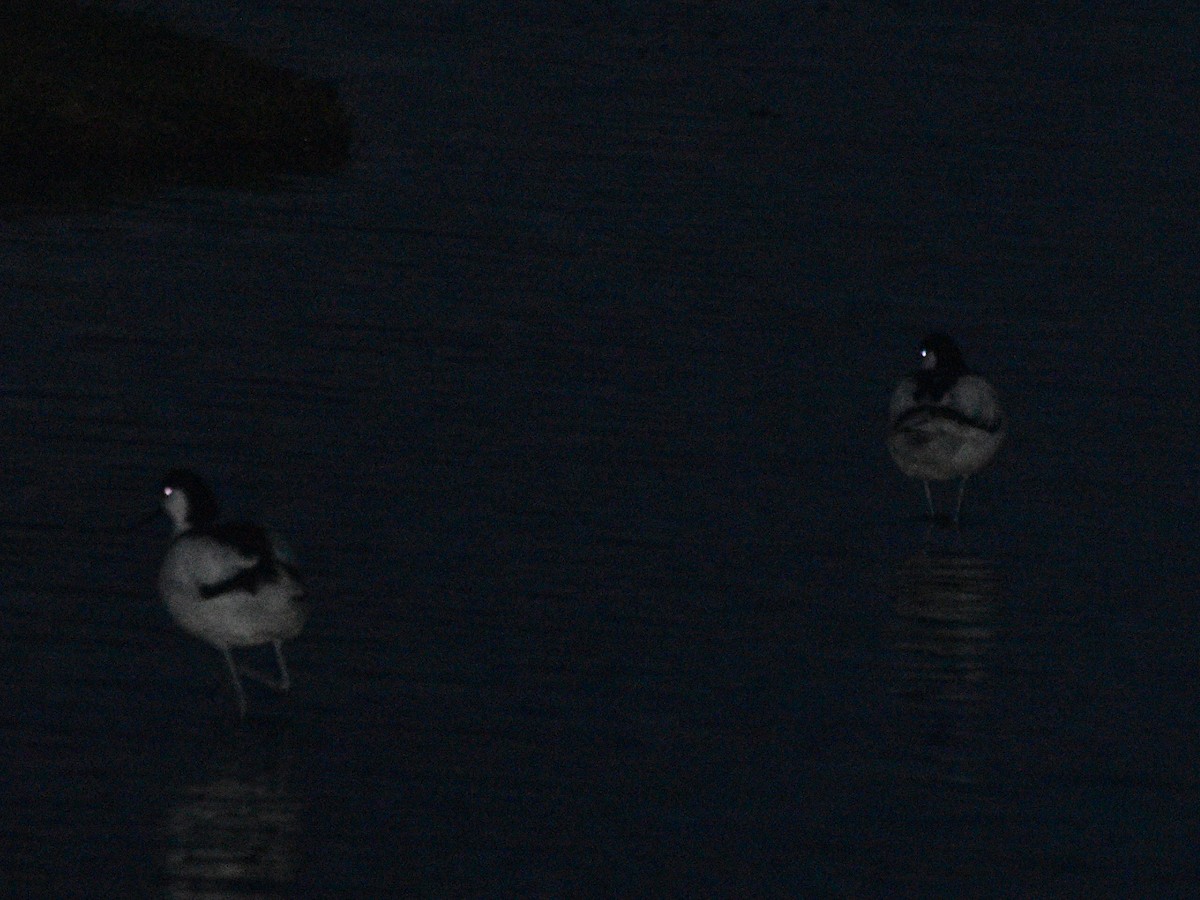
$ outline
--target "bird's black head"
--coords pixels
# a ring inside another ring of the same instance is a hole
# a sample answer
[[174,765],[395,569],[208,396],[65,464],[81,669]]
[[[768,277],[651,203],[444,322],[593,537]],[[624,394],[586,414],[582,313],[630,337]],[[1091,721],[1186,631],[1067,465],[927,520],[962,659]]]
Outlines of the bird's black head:
[[922,360],[920,368],[915,373],[916,388],[915,398],[918,403],[938,403],[953,386],[958,379],[970,371],[966,365],[959,347],[948,335],[939,332],[928,335],[921,343],[920,350]]
[[951,337],[939,332],[928,335],[921,343],[920,350],[922,358],[922,369],[943,372],[952,378],[968,372],[961,350]]
[[162,482],[163,499],[170,497],[176,492],[181,492],[186,499],[185,513],[187,526],[195,528],[208,525],[215,521],[219,514],[219,506],[214,495],[202,478],[190,470],[181,468],[176,468],[167,473]]

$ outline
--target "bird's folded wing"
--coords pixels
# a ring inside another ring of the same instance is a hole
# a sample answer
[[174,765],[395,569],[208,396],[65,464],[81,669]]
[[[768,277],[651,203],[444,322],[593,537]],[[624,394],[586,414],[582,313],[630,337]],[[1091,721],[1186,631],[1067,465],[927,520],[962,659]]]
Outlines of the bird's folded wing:
[[238,590],[242,590],[253,593],[263,580],[263,573],[259,571],[260,567],[256,565],[242,570],[223,580],[211,583],[197,585],[201,599],[208,599]]

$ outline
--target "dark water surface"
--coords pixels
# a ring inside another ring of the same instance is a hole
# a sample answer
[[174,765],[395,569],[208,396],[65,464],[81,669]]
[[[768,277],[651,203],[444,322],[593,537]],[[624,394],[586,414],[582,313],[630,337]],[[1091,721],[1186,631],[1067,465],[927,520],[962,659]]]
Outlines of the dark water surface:
[[[6,318],[0,334],[0,792],[0,880],[9,896],[1193,896],[1200,878],[1195,536],[1198,428],[1195,215],[1198,180],[1196,17],[1164,13],[1061,15],[895,3],[242,3],[138,3],[342,84],[360,131],[353,168],[335,179],[285,182],[270,191],[188,189],[72,209],[8,209],[0,226]],[[296,688],[285,700],[251,689],[251,719],[239,727],[217,653],[175,629],[153,591],[166,525],[134,530],[166,468],[184,463],[210,475],[230,510],[270,521],[291,539],[308,573],[316,613],[290,653]],[[913,365],[916,340],[934,326],[948,328],[999,387],[1011,414],[1010,442],[993,469],[969,484],[962,535],[926,528],[919,485],[904,481],[885,454],[882,422],[893,380]]]

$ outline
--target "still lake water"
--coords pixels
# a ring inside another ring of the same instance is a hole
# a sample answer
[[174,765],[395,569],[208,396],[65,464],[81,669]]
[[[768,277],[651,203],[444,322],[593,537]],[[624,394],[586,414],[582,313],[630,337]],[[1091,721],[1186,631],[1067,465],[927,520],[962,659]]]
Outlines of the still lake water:
[[[1200,881],[1195,533],[1200,421],[1194,213],[1198,182],[1196,15],[948,14],[934,4],[764,3],[245,3],[131,2],[340,83],[359,121],[353,166],[334,179],[285,181],[268,191],[183,189],[68,209],[6,209],[0,227],[6,317],[0,336],[0,680],[0,889],[9,896],[842,896],[1193,896]],[[288,535],[307,572],[316,612],[289,654],[296,688],[283,700],[250,687],[251,719],[238,726],[218,654],[174,628],[153,590],[166,527],[136,529],[166,468],[184,463],[209,474],[230,511],[263,518]],[[968,486],[961,536],[925,526],[920,488],[897,473],[881,441],[888,392],[932,327],[957,334],[970,361],[997,382],[1011,415],[1010,441],[994,467]]]

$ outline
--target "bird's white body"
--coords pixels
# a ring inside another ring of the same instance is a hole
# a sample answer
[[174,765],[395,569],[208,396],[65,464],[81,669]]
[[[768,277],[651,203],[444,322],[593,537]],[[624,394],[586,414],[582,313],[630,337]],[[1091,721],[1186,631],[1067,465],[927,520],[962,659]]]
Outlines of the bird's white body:
[[302,630],[306,617],[305,607],[299,602],[304,593],[299,581],[280,565],[273,581],[263,581],[255,589],[235,588],[211,597],[202,596],[201,587],[225,582],[259,563],[257,558],[244,555],[237,548],[212,537],[184,532],[173,541],[164,559],[159,578],[159,591],[171,615],[184,630],[219,649],[254,646],[293,639]]
[[994,388],[981,377],[969,374],[959,377],[947,393],[935,402],[917,400],[917,379],[910,377],[904,379],[893,393],[889,411],[888,449],[902,472],[909,477],[925,481],[938,481],[965,477],[976,473],[992,461],[1008,430]]

